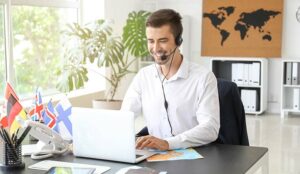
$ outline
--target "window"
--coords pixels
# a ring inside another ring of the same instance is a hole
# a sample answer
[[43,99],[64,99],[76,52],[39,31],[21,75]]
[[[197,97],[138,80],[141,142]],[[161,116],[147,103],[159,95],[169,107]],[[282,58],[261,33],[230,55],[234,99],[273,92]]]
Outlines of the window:
[[[5,82],[6,78],[5,63],[5,48],[4,25],[4,6],[2,5],[0,5],[0,83],[0,91],[4,91]],[[0,97],[3,98],[4,92],[0,92]]]
[[[58,92],[56,88],[57,81],[57,77],[56,73],[58,69],[63,61],[63,31],[67,23],[78,22],[79,12],[79,6],[80,2],[76,0],[6,0],[0,10],[0,34],[2,34],[0,38],[0,64],[0,78],[1,82],[5,82],[5,58],[8,60],[8,64],[6,72],[8,72],[8,79],[13,85],[20,98],[32,97],[38,84],[43,90],[43,94],[52,94]],[[11,53],[5,57],[4,40],[8,39],[8,45],[6,50]],[[7,26],[5,27],[3,20],[3,16],[7,16]],[[3,31],[4,27],[9,29],[3,38]],[[4,91],[4,85],[0,85],[0,91]],[[4,15],[3,10],[8,14]],[[4,6],[8,10],[4,10]]]

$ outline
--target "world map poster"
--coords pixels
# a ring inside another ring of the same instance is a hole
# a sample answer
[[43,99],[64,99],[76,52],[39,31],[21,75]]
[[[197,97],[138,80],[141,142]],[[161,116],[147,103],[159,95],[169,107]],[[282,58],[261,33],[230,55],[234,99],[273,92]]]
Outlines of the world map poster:
[[283,6],[283,0],[203,0],[202,29],[202,42],[201,55],[204,56],[238,57],[267,57],[277,58],[281,57],[281,42],[282,28]]

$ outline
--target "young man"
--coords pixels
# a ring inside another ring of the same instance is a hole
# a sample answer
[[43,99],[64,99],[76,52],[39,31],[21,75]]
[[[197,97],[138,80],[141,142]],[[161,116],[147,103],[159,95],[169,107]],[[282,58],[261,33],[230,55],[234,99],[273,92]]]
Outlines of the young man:
[[162,9],[151,14],[146,23],[146,32],[148,43],[148,49],[155,62],[154,64],[141,69],[135,77],[126,94],[122,106],[122,110],[128,110],[132,111],[137,115],[142,114],[145,118],[148,129],[150,135],[138,138],[136,145],[137,149],[149,148],[153,148],[161,150],[192,147],[207,144],[217,139],[220,125],[219,114],[219,104],[216,78],[211,71],[202,66],[189,62],[187,57],[180,54],[179,47],[183,41],[181,37],[183,29],[181,21],[181,16],[176,12],[170,9]]

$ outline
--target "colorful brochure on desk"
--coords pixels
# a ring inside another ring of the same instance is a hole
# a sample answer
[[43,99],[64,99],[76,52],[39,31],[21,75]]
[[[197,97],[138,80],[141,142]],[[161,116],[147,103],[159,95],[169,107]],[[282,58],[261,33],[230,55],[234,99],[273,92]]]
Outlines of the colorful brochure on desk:
[[181,149],[166,151],[158,151],[158,154],[152,156],[148,158],[147,159],[148,162],[163,161],[180,160],[189,160],[194,159],[205,158],[201,155],[195,150],[191,148],[187,148],[189,149]]

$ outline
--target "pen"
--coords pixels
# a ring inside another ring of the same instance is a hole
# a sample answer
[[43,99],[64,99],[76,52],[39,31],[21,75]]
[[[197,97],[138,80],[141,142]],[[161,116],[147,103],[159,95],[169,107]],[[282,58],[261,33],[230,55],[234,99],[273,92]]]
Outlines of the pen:
[[4,138],[4,136],[2,132],[2,125],[1,128],[0,135],[3,140],[4,141],[5,141]]
[[9,147],[9,152],[10,150],[13,155],[15,160],[18,160],[18,156],[15,148],[12,143],[8,134],[5,129],[1,128],[1,132],[2,131],[5,142],[7,143]]
[[30,130],[31,128],[31,126],[27,126],[23,133],[22,133],[20,137],[17,141],[16,143],[16,147],[18,147],[22,142]]
[[19,128],[18,128],[13,139],[13,142],[16,148],[17,139],[19,130]]

